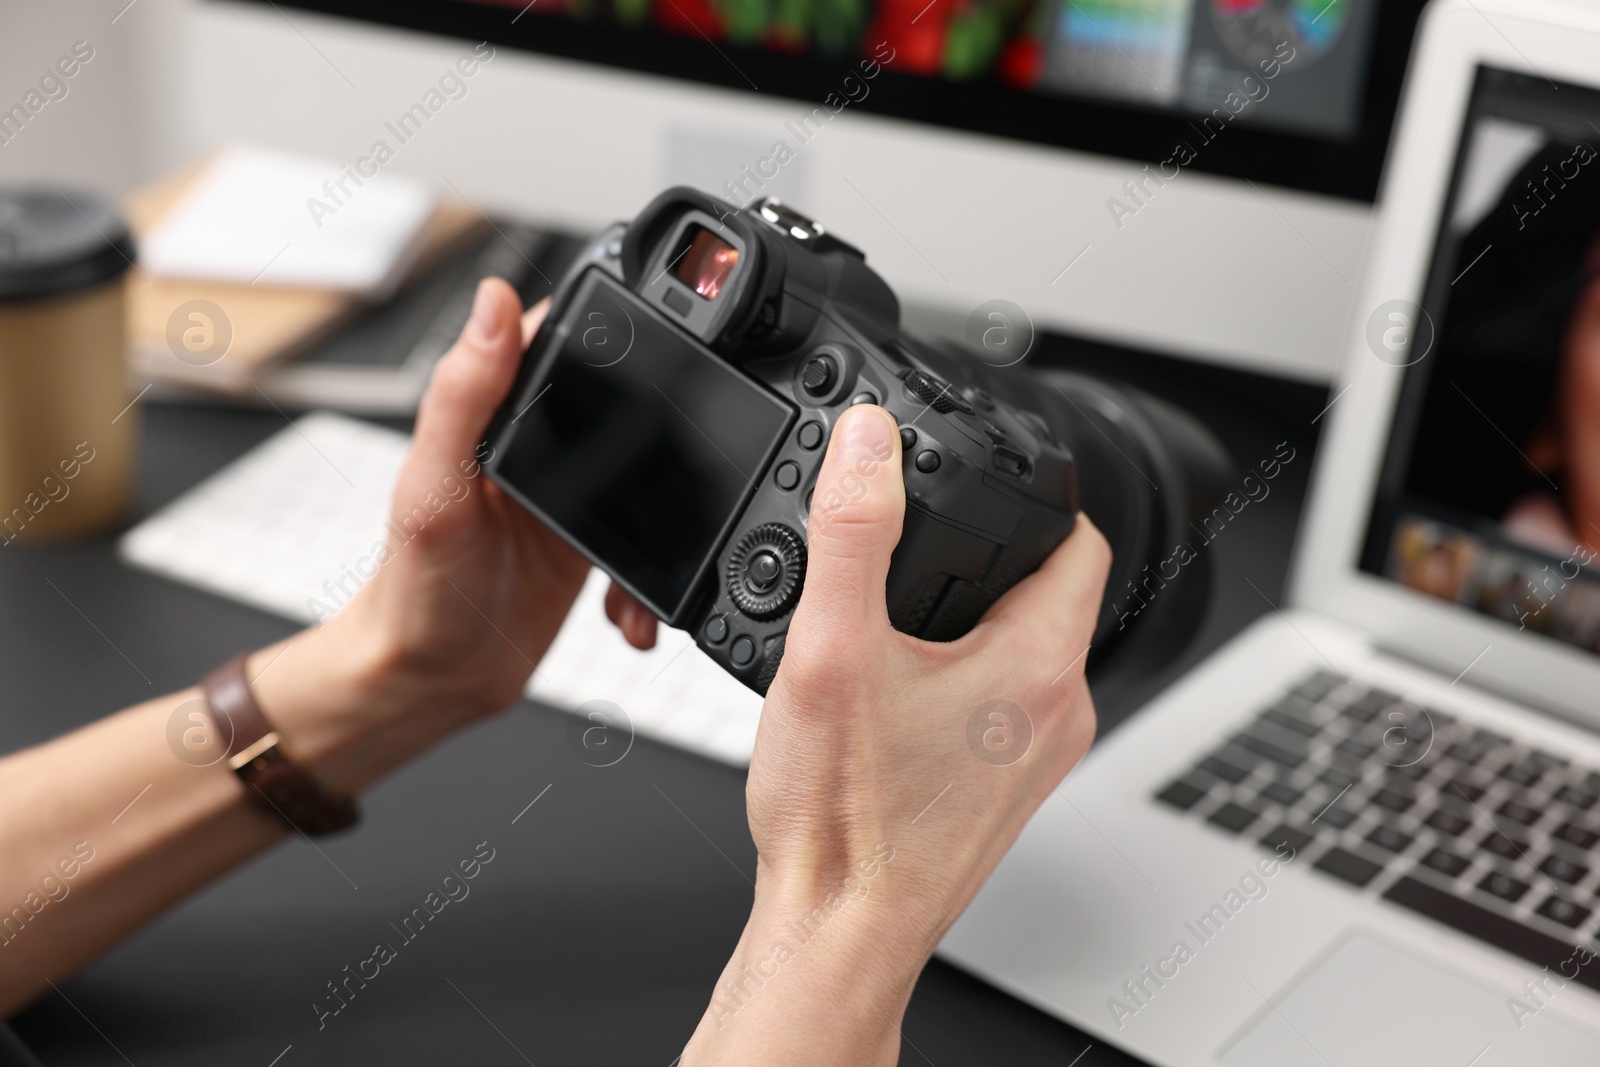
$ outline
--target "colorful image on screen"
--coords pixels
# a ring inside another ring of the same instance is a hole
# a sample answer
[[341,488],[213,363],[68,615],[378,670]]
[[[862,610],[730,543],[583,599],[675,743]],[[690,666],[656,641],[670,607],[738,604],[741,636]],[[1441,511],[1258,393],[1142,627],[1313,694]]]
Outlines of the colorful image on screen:
[[524,10],[528,18],[560,18],[707,41],[717,47],[722,61],[739,66],[743,48],[853,65],[862,60],[900,74],[958,82],[985,82],[1009,88],[1207,115],[1264,63],[1295,55],[1270,107],[1253,109],[1248,121],[1328,135],[1346,134],[1356,120],[1361,80],[1378,0],[557,0],[531,7],[523,0],[478,0]]

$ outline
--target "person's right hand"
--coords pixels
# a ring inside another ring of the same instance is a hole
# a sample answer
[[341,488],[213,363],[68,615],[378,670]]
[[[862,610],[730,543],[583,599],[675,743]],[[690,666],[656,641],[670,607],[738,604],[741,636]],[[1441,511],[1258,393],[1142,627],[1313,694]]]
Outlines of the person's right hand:
[[1082,672],[1111,558],[1106,541],[1086,517],[1038,571],[1003,596],[968,635],[950,643],[923,642],[892,629],[885,609],[886,576],[905,510],[898,427],[881,407],[852,407],[838,422],[812,498],[807,574],[782,661],[764,706],[747,787],[748,815],[759,857],[755,905],[743,937],[685,1054],[685,1067],[711,1063],[894,1063],[899,1053],[899,1020],[921,968],[1033,813],[1090,746],[1096,720]]

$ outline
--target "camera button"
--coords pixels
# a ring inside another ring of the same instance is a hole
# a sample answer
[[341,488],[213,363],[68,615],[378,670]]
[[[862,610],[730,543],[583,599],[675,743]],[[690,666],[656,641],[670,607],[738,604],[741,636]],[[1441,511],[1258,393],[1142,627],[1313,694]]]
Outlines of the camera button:
[[914,462],[917,470],[925,474],[937,471],[941,464],[941,457],[938,452],[931,450],[925,450],[917,455]]
[[839,371],[837,362],[830,355],[820,354],[812,357],[802,368],[801,377],[802,387],[807,394],[814,397],[820,397],[829,393],[838,381]]
[[663,292],[663,303],[682,317],[687,317],[692,309],[693,303],[687,295],[675,289],[668,289]]
[[745,534],[734,547],[728,558],[725,575],[727,592],[734,605],[747,617],[763,621],[780,617],[791,609],[800,592],[805,568],[805,544],[800,535],[782,523],[768,523],[757,527]]
[[747,666],[755,657],[755,643],[749,636],[739,636],[732,644],[729,651],[730,659],[736,666]]
[[917,434],[914,428],[908,426],[900,427],[899,434],[902,445],[902,451],[907,452],[916,445],[917,438]]
[[706,638],[711,644],[720,644],[728,637],[729,628],[726,619],[721,615],[717,615],[707,622],[704,630]]
[[850,405],[867,404],[878,404],[878,398],[871,392],[865,390],[854,395],[850,400]]
[[808,421],[800,427],[797,436],[798,442],[801,447],[809,451],[818,448],[824,440],[824,428],[820,422]]
[[797,487],[801,480],[801,471],[798,465],[791,461],[786,461],[777,467],[775,474],[775,481],[779,488],[785,490],[792,490]]
[[759,595],[764,594],[772,589],[782,575],[782,563],[772,551],[762,550],[753,554],[746,564],[745,579],[746,584],[751,590]]

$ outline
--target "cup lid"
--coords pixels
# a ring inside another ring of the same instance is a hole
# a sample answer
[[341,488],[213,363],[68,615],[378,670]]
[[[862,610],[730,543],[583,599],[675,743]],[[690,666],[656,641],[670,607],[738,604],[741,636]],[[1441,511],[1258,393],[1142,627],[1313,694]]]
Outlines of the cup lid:
[[95,194],[47,187],[0,187],[0,301],[46,298],[94,286],[118,277],[130,267],[135,251],[132,236],[112,204]]

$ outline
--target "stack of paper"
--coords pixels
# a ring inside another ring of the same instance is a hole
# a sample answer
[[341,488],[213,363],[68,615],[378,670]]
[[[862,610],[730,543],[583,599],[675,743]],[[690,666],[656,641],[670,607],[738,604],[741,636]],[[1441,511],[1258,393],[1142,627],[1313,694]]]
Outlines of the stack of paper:
[[437,195],[418,179],[378,172],[365,178],[348,166],[252,147],[229,147],[216,155],[182,197],[142,239],[141,266],[154,276],[274,286],[326,288],[381,299],[396,287],[413,261],[422,231],[437,203]]
[[465,202],[439,198],[414,179],[381,174],[355,182],[348,168],[256,148],[233,147],[137,190],[123,205],[141,245],[138,272],[128,276],[130,366],[137,376],[236,394],[249,392],[254,381],[272,364],[297,356],[348,324],[403,283],[422,276],[487,231],[489,223]]

